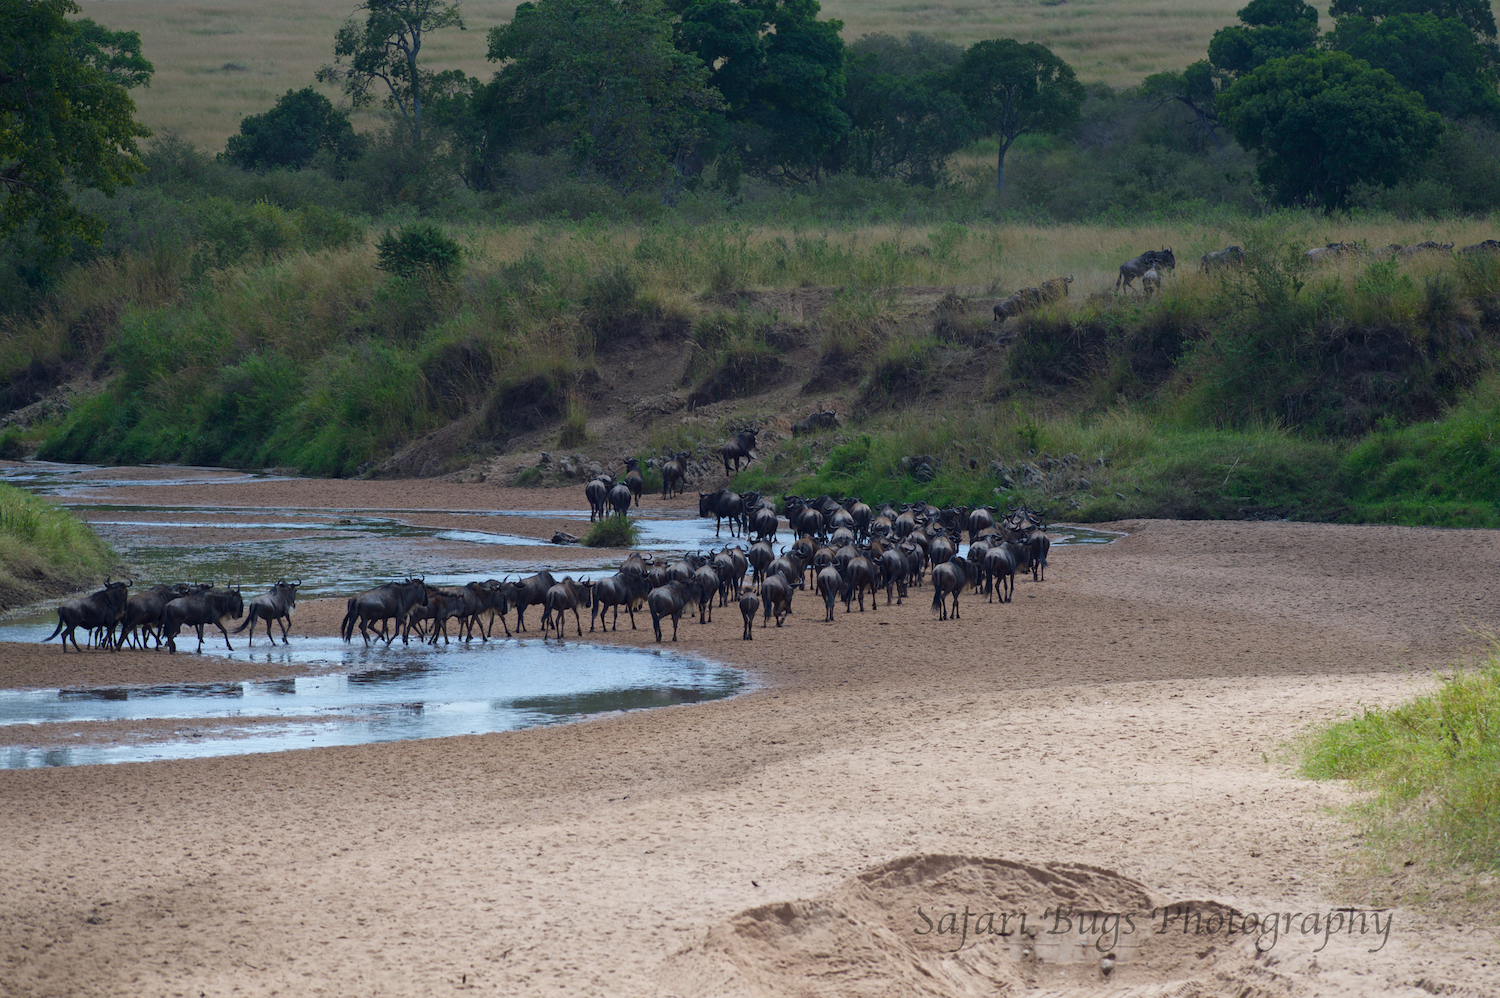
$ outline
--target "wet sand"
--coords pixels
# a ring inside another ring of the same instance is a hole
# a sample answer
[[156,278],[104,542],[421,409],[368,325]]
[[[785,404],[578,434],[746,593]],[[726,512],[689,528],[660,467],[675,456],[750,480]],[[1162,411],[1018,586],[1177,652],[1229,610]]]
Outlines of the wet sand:
[[[1500,960],[1495,919],[1454,925],[1429,908],[1398,908],[1387,945],[1341,936],[1316,955],[1307,938],[1285,939],[1258,960],[1236,938],[1123,962],[1109,983],[1096,965],[1035,965],[990,940],[945,957],[953,943],[923,935],[914,906],[994,905],[1004,879],[979,860],[1006,860],[1049,890],[1005,894],[1028,904],[1092,897],[1097,906],[1212,900],[1247,911],[1306,912],[1371,901],[1339,874],[1356,842],[1329,809],[1350,799],[1346,787],[1298,779],[1286,764],[1286,744],[1313,722],[1413,695],[1500,625],[1500,533],[1375,527],[1150,521],[1119,524],[1130,535],[1114,545],[1057,550],[1045,583],[1021,582],[1009,606],[963,596],[960,621],[938,622],[922,589],[905,604],[822,619],[821,606],[802,592],[785,627],[760,628],[744,643],[735,607],[680,625],[678,648],[750,669],[762,686],[740,698],[505,734],[188,761],[0,773],[0,994],[286,994],[777,995],[1010,993],[1032,985],[1070,994],[1188,980],[1199,994],[1489,994]],[[578,505],[569,496],[444,483],[266,483],[236,500],[277,506],[554,509]],[[0,649],[0,683],[111,670],[116,682],[151,682],[230,664],[192,656],[68,654],[53,646]],[[327,600],[298,608],[297,633],[333,633],[343,606]],[[639,624],[592,640],[652,644],[649,617]],[[1089,880],[1088,893],[1067,895],[1059,869]]]

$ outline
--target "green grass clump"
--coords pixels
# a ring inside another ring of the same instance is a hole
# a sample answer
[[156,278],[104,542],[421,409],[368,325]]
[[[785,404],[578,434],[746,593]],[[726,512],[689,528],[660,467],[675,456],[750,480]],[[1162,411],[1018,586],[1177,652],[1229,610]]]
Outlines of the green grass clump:
[[103,575],[117,560],[113,551],[87,526],[70,513],[47,500],[33,496],[13,486],[0,483],[0,609],[90,585]]
[[1372,845],[1404,858],[1421,855],[1435,862],[1460,864],[1500,872],[1500,650],[1496,648],[1479,668],[1442,677],[1438,691],[1392,709],[1370,710],[1319,731],[1306,749],[1301,772],[1314,779],[1347,779],[1374,794],[1359,810],[1371,829]]
[[626,549],[636,546],[640,537],[640,527],[626,516],[608,515],[601,520],[594,523],[582,539],[582,544],[589,547]]

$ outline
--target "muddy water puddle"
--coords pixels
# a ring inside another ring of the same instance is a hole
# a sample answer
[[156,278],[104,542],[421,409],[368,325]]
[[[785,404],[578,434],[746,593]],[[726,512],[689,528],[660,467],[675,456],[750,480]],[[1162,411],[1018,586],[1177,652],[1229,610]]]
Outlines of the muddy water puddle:
[[[613,648],[574,642],[561,645],[507,639],[482,645],[362,647],[346,645],[336,638],[294,638],[292,645],[211,653],[250,664],[325,666],[329,672],[265,681],[0,691],[0,749],[0,768],[24,768],[193,758],[505,731],[616,711],[675,705],[730,696],[746,687],[744,674],[721,665],[657,651]],[[33,623],[0,626],[0,640],[34,640]]]

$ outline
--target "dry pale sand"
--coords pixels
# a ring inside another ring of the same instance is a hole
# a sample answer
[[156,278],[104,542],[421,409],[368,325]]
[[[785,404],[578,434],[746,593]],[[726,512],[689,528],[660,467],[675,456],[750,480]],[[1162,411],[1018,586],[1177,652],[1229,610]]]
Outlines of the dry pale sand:
[[[1461,922],[1430,908],[1398,907],[1362,934],[1304,935],[1308,913],[1369,905],[1377,884],[1340,875],[1357,841],[1331,809],[1350,800],[1346,787],[1296,778],[1284,746],[1309,725],[1367,704],[1396,702],[1432,685],[1430,669],[1461,658],[1500,623],[1500,533],[1286,524],[1133,522],[1116,545],[1058,549],[1045,583],[1022,582],[1010,606],[963,597],[960,621],[937,622],[922,591],[904,605],[822,619],[805,593],[791,619],[744,642],[732,607],[706,626],[684,620],[679,648],[752,669],[760,688],[738,698],[506,734],[178,762],[0,772],[0,992],[9,995],[432,995],[458,991],[537,995],[976,995],[980,994],[1483,995],[1500,992],[1500,936],[1495,919]],[[570,497],[436,483],[293,483],[239,488],[234,505],[554,509],[577,505]],[[111,673],[117,682],[221,675],[225,664],[147,654],[67,656],[52,646],[0,650],[0,685]],[[1132,914],[1136,932],[1114,938],[1112,976],[1103,979],[1098,936],[1053,932],[1055,907]],[[1220,907],[1298,917],[1259,957],[1252,937],[1228,934]],[[944,914],[1027,911],[1032,933],[948,935]],[[1155,934],[1150,909],[1185,901],[1216,935]],[[332,630],[340,608],[332,600],[299,610],[298,629]],[[593,639],[648,644],[649,619],[640,628]]]

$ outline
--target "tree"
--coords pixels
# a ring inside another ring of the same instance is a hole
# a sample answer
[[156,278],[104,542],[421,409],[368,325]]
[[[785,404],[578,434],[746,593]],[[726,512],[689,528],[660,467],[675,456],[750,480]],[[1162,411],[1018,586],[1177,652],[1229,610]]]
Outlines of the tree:
[[108,196],[144,169],[136,140],[152,133],[133,119],[136,107],[127,90],[148,83],[154,67],[140,55],[140,36],[131,32],[113,32],[88,19],[68,20],[79,8],[70,0],[0,0],[0,196],[0,236],[9,236],[31,225],[44,255],[53,259],[65,252],[74,237],[96,244],[102,233],[102,222],[79,211],[70,201],[69,186],[99,189]]
[[1439,17],[1432,14],[1398,13],[1375,21],[1357,14],[1341,17],[1327,39],[1330,48],[1345,52],[1391,74],[1398,82],[1422,95],[1428,107],[1450,118],[1477,117],[1500,123],[1500,96],[1496,89],[1496,78],[1488,53],[1465,23],[1454,17]]
[[893,177],[933,187],[939,180],[948,157],[973,139],[974,126],[960,98],[947,89],[947,75],[962,58],[963,48],[913,33],[903,40],[886,35],[867,35],[846,49],[846,92],[839,105],[852,124],[839,150],[839,163],[863,176]]
[[367,12],[363,26],[351,17],[335,36],[334,63],[320,68],[315,77],[321,82],[340,82],[355,108],[373,104],[376,84],[383,84],[386,90],[385,105],[399,114],[418,143],[422,141],[425,104],[431,96],[456,89],[466,82],[462,73],[455,70],[437,74],[419,66],[418,60],[426,34],[447,27],[465,28],[458,3],[439,0],[364,0],[354,10]]
[[1151,75],[1144,80],[1140,88],[1140,94],[1158,108],[1174,101],[1190,112],[1192,124],[1214,143],[1216,148],[1223,148],[1217,130],[1221,123],[1217,107],[1217,98],[1226,83],[1226,73],[1214,67],[1207,60],[1199,60],[1180,72],[1169,71]]
[[722,94],[726,107],[716,136],[722,171],[742,165],[764,176],[801,182],[818,178],[828,153],[847,133],[850,122],[838,105],[845,92],[844,55],[840,21],[817,21],[821,8],[817,0],[668,0],[668,7],[678,13],[677,46],[699,58],[710,70],[708,83]]
[[1232,74],[1244,74],[1272,59],[1308,51],[1315,45],[1318,37],[1318,11],[1302,0],[1252,0],[1248,5],[1237,12],[1242,24],[1221,29],[1211,39],[1208,50],[1209,61],[1213,66]]
[[520,4],[511,23],[494,28],[489,35],[489,60],[511,62],[496,74],[490,94],[478,94],[475,106],[499,114],[508,129],[542,137],[553,145],[567,143],[579,165],[628,190],[659,182],[676,172],[680,177],[702,138],[706,114],[723,106],[719,95],[708,86],[708,68],[673,46],[672,30],[658,0],[542,0]]
[[242,118],[239,134],[228,139],[223,157],[243,170],[262,170],[278,167],[300,169],[310,163],[317,153],[326,150],[338,161],[358,156],[360,144],[345,113],[336,109],[325,96],[309,87],[299,91],[288,90],[268,112]]
[[1273,60],[1240,78],[1219,97],[1219,111],[1241,145],[1257,154],[1259,178],[1288,203],[1311,202],[1330,211],[1345,204],[1354,185],[1366,182],[1389,186],[1412,174],[1431,153],[1443,131],[1441,118],[1426,108],[1421,96],[1399,85],[1392,76],[1342,52],[1319,52]]
[[1377,22],[1387,17],[1403,14],[1431,14],[1439,18],[1454,18],[1461,22],[1479,38],[1493,42],[1497,36],[1497,27],[1490,0],[1332,0],[1328,13],[1336,19],[1348,16],[1359,16]]
[[1085,92],[1069,66],[1043,45],[1006,39],[980,41],[968,49],[952,77],[952,89],[961,97],[973,118],[986,133],[995,135],[999,142],[997,190],[1004,191],[1004,167],[1007,151],[1019,136],[1030,133],[1054,133],[1078,121]]

